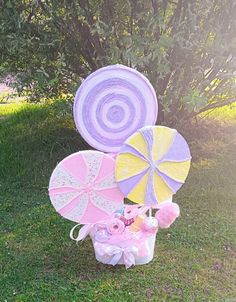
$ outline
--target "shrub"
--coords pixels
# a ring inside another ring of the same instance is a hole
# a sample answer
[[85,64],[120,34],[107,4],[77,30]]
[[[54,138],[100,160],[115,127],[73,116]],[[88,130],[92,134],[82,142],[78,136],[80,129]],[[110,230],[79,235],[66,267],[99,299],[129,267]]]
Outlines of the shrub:
[[3,74],[7,72],[18,76],[18,91],[27,91],[34,100],[43,97],[51,97],[60,94],[74,93],[81,80],[91,72],[107,64],[120,63],[136,68],[149,78],[156,90],[160,105],[159,121],[167,120],[175,124],[206,110],[235,102],[236,50],[236,2],[232,0],[152,0],[145,1],[135,0],[72,0],[68,1],[44,0],[25,1],[21,0],[7,0],[2,2],[0,33],[1,40],[0,47],[0,67]]

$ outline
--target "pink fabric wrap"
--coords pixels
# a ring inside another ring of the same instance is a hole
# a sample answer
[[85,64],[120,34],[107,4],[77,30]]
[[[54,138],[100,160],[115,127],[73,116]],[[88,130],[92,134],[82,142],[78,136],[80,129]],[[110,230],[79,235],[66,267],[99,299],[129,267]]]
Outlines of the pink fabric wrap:
[[125,248],[122,248],[118,246],[106,244],[95,242],[94,247],[96,251],[99,255],[103,257],[108,255],[108,256],[112,257],[112,258],[108,260],[107,264],[110,264],[114,266],[118,264],[122,257],[126,268],[128,268],[135,264],[135,258],[138,254],[138,247],[136,246],[129,246]]
[[99,256],[103,257],[103,260],[106,261],[105,263],[113,265],[113,266],[119,263],[119,262],[123,260],[123,264],[128,268],[133,265],[135,265],[135,259],[138,257],[144,257],[149,256],[151,252],[147,241],[148,237],[147,237],[143,240],[131,240],[125,244],[118,244],[117,242],[117,245],[113,244],[103,243],[95,241],[93,242],[95,251]]
[[124,215],[125,219],[130,219],[134,218],[138,215],[142,215],[146,213],[149,209],[151,207],[144,205],[132,205],[126,204],[124,207]]

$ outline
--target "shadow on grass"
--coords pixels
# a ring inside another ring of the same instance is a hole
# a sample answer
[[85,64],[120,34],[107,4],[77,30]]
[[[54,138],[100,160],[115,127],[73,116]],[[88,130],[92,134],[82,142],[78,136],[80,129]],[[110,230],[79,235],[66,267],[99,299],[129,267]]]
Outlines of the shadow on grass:
[[6,183],[12,182],[12,185],[18,185],[22,187],[35,186],[47,186],[50,174],[55,165],[66,156],[77,151],[90,148],[75,129],[71,109],[68,104],[56,103],[57,104],[44,106],[40,105],[24,105],[20,110],[15,113],[8,114],[7,118],[0,120],[0,176],[1,182]]

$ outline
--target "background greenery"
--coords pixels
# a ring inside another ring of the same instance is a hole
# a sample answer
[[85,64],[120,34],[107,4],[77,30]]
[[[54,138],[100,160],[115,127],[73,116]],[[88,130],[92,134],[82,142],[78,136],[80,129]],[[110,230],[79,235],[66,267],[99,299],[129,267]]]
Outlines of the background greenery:
[[10,73],[16,76],[18,90],[30,95],[33,100],[38,101],[42,98],[66,94],[67,99],[71,98],[83,78],[96,69],[108,64],[121,63],[135,68],[147,75],[156,90],[160,105],[159,122],[166,121],[169,126],[184,121],[206,110],[234,102],[236,89],[235,81],[236,59],[236,2],[232,0],[132,0],[32,0],[1,0],[0,20],[0,71],[3,76]]

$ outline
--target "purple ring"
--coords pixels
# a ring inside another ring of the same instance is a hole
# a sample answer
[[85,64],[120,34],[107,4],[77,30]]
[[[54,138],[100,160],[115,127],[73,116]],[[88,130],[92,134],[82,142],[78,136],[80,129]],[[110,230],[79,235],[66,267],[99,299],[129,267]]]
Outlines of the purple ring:
[[[122,145],[125,139],[127,139],[134,131],[127,131],[126,136],[121,139],[115,139],[117,138],[111,139],[112,138],[107,139],[106,137],[101,136],[97,130],[93,126],[93,118],[90,114],[95,98],[94,93],[98,94],[106,87],[112,87],[118,83],[122,86],[127,88],[137,95],[139,102],[141,107],[142,106],[141,110],[142,116],[139,118],[139,122],[137,128],[143,127],[144,120],[146,113],[146,109],[144,105],[143,107],[144,102],[142,93],[135,89],[136,87],[132,84],[122,79],[113,78],[102,82],[95,86],[87,95],[86,104],[83,108],[82,116],[84,117],[84,124],[86,128],[94,138],[98,141],[103,142],[103,144],[107,144],[108,142],[114,146],[118,147]],[[97,114],[96,118],[99,124],[99,125],[103,127],[105,131],[112,133],[112,132],[117,133],[114,129],[109,129],[104,123],[101,119],[101,115]],[[125,96],[126,103],[128,103],[128,106],[134,108],[132,102],[129,98]],[[135,113],[136,112],[132,111],[133,117],[135,117]],[[99,101],[97,109],[99,109],[99,103],[101,107],[101,105]],[[126,127],[122,127],[121,132]]]
[[[114,129],[113,127],[112,131],[104,122],[100,113],[99,114],[99,110],[104,103],[105,102],[110,100],[109,95],[105,97],[107,99],[101,99],[98,105],[96,110],[97,116],[98,121],[100,125],[105,131],[114,133],[122,131],[128,127],[130,122],[130,118],[122,127]],[[135,107],[125,95],[117,95],[117,99],[127,104],[129,108],[130,112],[130,116],[134,116],[135,112]],[[120,145],[120,142],[119,143]]]
[[156,121],[158,109],[156,95],[154,90],[147,78],[137,71],[131,68],[120,65],[112,65],[100,69],[96,71],[83,81],[76,94],[73,111],[76,126],[83,138],[92,146],[100,150],[110,152],[117,152],[127,138],[140,128],[147,125],[154,125]]

